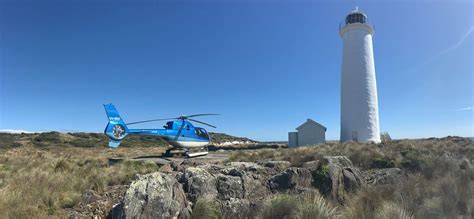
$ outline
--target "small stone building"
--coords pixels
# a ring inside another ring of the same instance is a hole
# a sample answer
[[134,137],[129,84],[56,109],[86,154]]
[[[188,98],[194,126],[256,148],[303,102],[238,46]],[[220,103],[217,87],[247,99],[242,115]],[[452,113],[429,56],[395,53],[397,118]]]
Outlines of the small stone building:
[[288,147],[297,147],[301,146],[318,144],[326,142],[325,141],[325,133],[327,129],[327,128],[311,119],[307,119],[307,121],[298,127],[296,128],[297,132],[289,132],[288,139]]

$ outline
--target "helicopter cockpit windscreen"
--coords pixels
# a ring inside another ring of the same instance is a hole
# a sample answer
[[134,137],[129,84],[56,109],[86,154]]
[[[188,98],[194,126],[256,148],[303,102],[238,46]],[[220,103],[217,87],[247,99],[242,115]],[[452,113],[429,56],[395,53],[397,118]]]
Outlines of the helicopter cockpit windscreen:
[[195,131],[196,135],[197,135],[203,138],[208,139],[209,139],[209,136],[206,130],[202,128],[195,128]]

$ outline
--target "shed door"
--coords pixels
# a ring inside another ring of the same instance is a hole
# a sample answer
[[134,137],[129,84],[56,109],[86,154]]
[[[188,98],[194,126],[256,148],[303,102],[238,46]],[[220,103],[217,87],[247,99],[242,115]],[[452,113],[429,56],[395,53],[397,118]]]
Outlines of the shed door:
[[357,142],[358,140],[358,132],[356,131],[352,131],[352,140]]

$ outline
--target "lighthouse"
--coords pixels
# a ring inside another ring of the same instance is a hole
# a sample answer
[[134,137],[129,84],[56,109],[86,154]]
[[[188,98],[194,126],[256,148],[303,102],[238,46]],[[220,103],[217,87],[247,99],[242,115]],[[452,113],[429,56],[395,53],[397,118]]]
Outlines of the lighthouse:
[[367,15],[357,9],[349,13],[346,17],[344,22],[340,25],[339,32],[343,42],[343,51],[341,71],[341,126],[340,141],[346,141],[371,142],[380,143],[380,135],[377,91],[372,39],[374,32],[374,27],[368,23]]

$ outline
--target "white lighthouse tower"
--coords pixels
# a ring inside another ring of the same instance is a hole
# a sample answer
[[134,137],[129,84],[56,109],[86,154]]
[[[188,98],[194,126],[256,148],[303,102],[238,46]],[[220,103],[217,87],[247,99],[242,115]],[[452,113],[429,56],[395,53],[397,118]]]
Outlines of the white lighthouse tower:
[[380,137],[378,103],[376,81],[373,50],[372,37],[374,33],[374,27],[367,22],[367,16],[357,8],[346,16],[345,22],[341,24],[339,33],[343,41],[343,51],[341,75],[341,141],[348,141],[350,140],[362,142],[369,142],[380,143]]

